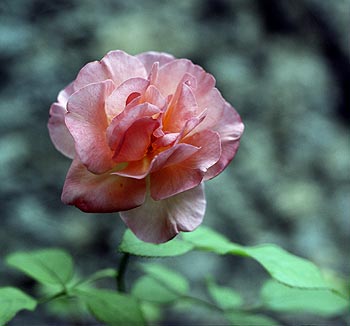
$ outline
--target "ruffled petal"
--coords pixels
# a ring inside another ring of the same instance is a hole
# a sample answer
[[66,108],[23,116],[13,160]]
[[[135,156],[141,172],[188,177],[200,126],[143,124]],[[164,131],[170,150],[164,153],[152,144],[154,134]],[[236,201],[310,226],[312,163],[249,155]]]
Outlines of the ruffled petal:
[[222,118],[219,122],[215,127],[215,130],[220,133],[221,146],[222,152],[219,161],[214,165],[210,168],[205,176],[205,180],[211,179],[223,171],[233,158],[238,150],[241,136],[244,130],[244,125],[239,115],[236,111],[230,104],[226,102],[224,108],[224,113]]
[[177,132],[181,131],[185,123],[189,120],[197,115],[198,109],[196,99],[190,87],[184,83],[181,83],[178,87],[175,95],[169,106],[169,107],[165,113],[165,116],[163,120],[163,130],[170,132]]
[[89,172],[83,164],[76,158],[72,163],[67,175],[62,194],[62,200],[65,204],[74,205],[83,211],[88,212],[115,212],[134,208],[142,204],[145,199],[146,187],[146,183],[144,179],[141,180],[126,178],[108,173],[97,175]]
[[127,162],[141,160],[147,153],[151,141],[151,137],[153,132],[159,125],[158,121],[150,117],[147,117],[136,120],[126,131],[123,136],[123,140],[118,150],[113,157],[115,162]]
[[78,74],[74,84],[75,89],[77,90],[89,84],[103,81],[108,79],[112,79],[117,87],[118,86],[128,79],[136,77],[147,78],[147,74],[143,63],[136,57],[119,50],[115,51],[110,51],[99,61],[90,62],[83,67]]
[[106,112],[108,117],[112,118],[121,113],[125,108],[128,103],[128,101],[132,95],[137,95],[139,96],[145,92],[149,84],[148,80],[141,78],[130,78],[117,87],[107,99],[106,102]]
[[159,62],[159,66],[162,66],[169,62],[174,60],[175,58],[171,55],[167,53],[162,52],[148,51],[150,52],[146,52],[136,55],[136,56],[143,64],[146,69],[147,73],[148,74],[149,74],[152,68],[153,63],[158,62]]
[[192,189],[169,198],[155,202],[150,196],[147,196],[145,203],[140,207],[120,213],[121,217],[130,229],[135,233],[137,237],[146,242],[161,243],[168,241],[177,235],[181,231],[192,231],[201,224],[205,213],[206,203],[203,183]]
[[110,124],[107,129],[107,135],[109,147],[114,151],[118,152],[124,140],[124,134],[136,120],[143,118],[151,118],[156,115],[160,113],[159,108],[155,106],[148,103],[144,103],[134,106],[127,106],[124,111],[114,118]]
[[221,156],[221,149],[220,138],[219,133],[211,130],[204,130],[194,134],[182,140],[184,143],[190,144],[199,148],[200,149],[181,164],[194,169],[199,169],[204,172],[207,172],[208,169],[218,162]]
[[114,88],[114,83],[110,80],[107,81],[88,85],[76,92],[69,98],[67,106],[68,110],[65,119],[66,124],[75,141],[75,146],[77,154],[84,165],[93,173],[104,173],[113,167],[114,163],[112,159],[113,153],[108,145],[106,137],[106,131],[108,124],[104,106],[106,98],[110,95]]

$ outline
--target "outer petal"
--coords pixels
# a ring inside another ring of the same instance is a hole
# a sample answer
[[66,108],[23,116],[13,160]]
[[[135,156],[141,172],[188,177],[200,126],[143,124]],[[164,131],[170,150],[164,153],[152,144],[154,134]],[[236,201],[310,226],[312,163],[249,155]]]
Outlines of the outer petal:
[[113,167],[114,163],[112,159],[113,153],[109,147],[106,139],[107,119],[105,111],[105,99],[113,92],[114,85],[111,79],[107,81],[88,85],[76,92],[70,97],[67,105],[68,109],[65,120],[67,126],[75,141],[76,152],[84,165],[93,173],[104,173]]
[[119,50],[115,51],[111,51],[104,56],[101,61],[96,61],[86,64],[80,71],[74,83],[75,90],[77,90],[89,84],[111,79],[113,80],[116,86],[118,86],[128,79],[135,77],[147,78],[147,74],[144,66],[139,59],[124,52]]
[[83,211],[88,212],[114,212],[131,209],[140,205],[144,202],[146,190],[146,186],[145,179],[140,180],[121,177],[120,176],[107,173],[100,175],[96,175],[88,171],[84,165],[76,158],[72,164],[68,172],[64,186],[62,196],[62,200],[65,204],[74,205]]
[[50,110],[50,115],[48,123],[48,127],[50,136],[53,143],[56,149],[69,158],[73,158],[75,154],[74,141],[69,131],[66,126],[65,121],[66,107],[68,99],[73,92],[73,87],[72,82],[64,89],[58,94],[57,102],[52,104]]
[[235,110],[230,104],[226,102],[224,108],[224,113],[222,118],[215,128],[219,133],[220,135],[222,152],[219,161],[213,166],[209,169],[205,177],[205,180],[211,179],[223,171],[233,158],[238,150],[239,145],[241,136],[244,130],[244,126],[241,119],[239,115]]
[[121,217],[131,230],[135,233],[137,237],[144,241],[156,243],[160,243],[165,242],[171,239],[181,231],[192,231],[201,224],[205,211],[206,203],[203,183],[197,187],[172,197],[159,201],[154,201],[149,195],[143,205],[134,209],[120,213]]
[[171,61],[173,61],[175,58],[171,55],[167,53],[162,52],[148,51],[150,52],[146,52],[136,55],[136,56],[144,65],[148,74],[149,74],[152,68],[153,63],[158,62],[160,67]]
[[50,110],[50,116],[48,126],[50,137],[56,149],[66,156],[70,158],[74,158],[75,153],[74,140],[66,126],[65,121],[65,117],[66,111],[64,107],[58,103],[52,103]]

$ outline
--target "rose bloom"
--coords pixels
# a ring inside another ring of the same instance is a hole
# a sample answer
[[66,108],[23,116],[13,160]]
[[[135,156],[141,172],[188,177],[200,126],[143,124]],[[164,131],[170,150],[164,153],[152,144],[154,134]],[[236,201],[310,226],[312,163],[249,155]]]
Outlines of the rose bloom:
[[52,142],[59,151],[73,160],[63,187],[62,200],[65,204],[73,205],[86,212],[120,212],[120,216],[130,229],[143,241],[158,243],[168,241],[181,231],[192,231],[202,222],[206,204],[203,183],[221,173],[236,154],[244,127],[239,115],[230,104],[225,101],[215,86],[215,78],[187,59],[176,59],[167,53],[148,52],[133,56],[121,51],[111,51],[100,60],[86,64],[80,71],[75,80],[59,93],[57,101],[51,105],[48,126]]

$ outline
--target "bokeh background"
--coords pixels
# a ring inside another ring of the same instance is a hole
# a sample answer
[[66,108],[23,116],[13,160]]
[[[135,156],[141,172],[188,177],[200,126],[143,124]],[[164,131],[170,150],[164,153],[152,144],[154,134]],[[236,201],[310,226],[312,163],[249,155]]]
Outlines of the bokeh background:
[[[225,234],[234,241],[248,246],[271,241],[296,254],[310,259],[326,269],[331,269],[348,278],[350,274],[349,254],[350,244],[350,122],[349,107],[350,45],[349,41],[350,5],[349,0],[179,0],[175,1],[107,0],[0,0],[0,257],[14,251],[58,246],[65,248],[73,255],[82,274],[93,272],[99,268],[117,266],[120,257],[115,250],[125,229],[117,214],[86,214],[73,207],[65,207],[60,200],[61,190],[70,161],[56,151],[50,141],[46,125],[50,105],[56,98],[58,91],[71,81],[85,63],[101,58],[108,50],[121,49],[133,54],[149,50],[159,50],[190,59],[213,74],[223,95],[241,114],[246,127],[238,154],[226,171],[206,185],[208,208],[204,223]],[[205,277],[211,273],[220,284],[231,286],[253,302],[266,275],[256,263],[239,258],[219,257],[208,254],[190,253],[185,256],[161,261],[183,273],[190,279],[194,292],[201,294]],[[91,325],[93,320],[57,315],[57,308],[34,313],[21,312],[11,325]],[[194,309],[188,314],[170,310],[163,316],[161,325],[221,323],[214,317]],[[337,317],[327,320],[315,316],[303,315],[295,317],[282,315],[278,318],[287,325],[302,323],[337,325],[349,323],[349,318]],[[33,292],[31,281],[0,264],[0,286],[13,285]],[[135,264],[130,267],[129,282],[138,274]]]

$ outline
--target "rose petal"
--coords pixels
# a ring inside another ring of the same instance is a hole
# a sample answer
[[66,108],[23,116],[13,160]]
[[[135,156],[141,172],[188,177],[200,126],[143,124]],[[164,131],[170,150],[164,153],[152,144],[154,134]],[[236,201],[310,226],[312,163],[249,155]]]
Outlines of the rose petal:
[[103,81],[108,79],[112,79],[117,87],[118,86],[128,79],[135,77],[147,78],[147,74],[143,63],[136,57],[128,54],[122,51],[116,50],[118,51],[111,51],[104,56],[101,61],[96,61],[88,63],[80,70],[74,83],[75,90],[77,90],[89,84]]
[[220,138],[219,133],[214,131],[208,130],[204,130],[194,134],[182,140],[184,143],[190,144],[199,148],[199,150],[181,164],[189,167],[199,169],[205,172],[212,166],[217,163],[221,156],[221,149]]
[[183,77],[186,73],[195,77],[196,81],[196,87],[194,93],[197,98],[208,92],[213,88],[215,84],[215,80],[213,76],[207,73],[199,66],[193,64],[190,60],[184,59],[176,59],[171,61],[160,68],[158,74],[157,83],[156,85],[163,95],[166,96],[170,94],[174,94],[179,83],[182,81]]
[[177,94],[173,98],[165,114],[163,121],[163,129],[169,132],[177,132],[181,131],[185,123],[190,119],[197,115],[198,108],[197,104],[196,99],[190,87],[184,83],[183,83],[178,86]]
[[148,155],[141,160],[133,162],[128,162],[128,165],[122,169],[112,172],[118,175],[123,176],[134,178],[144,178],[151,172],[155,172],[159,170],[168,166],[174,165],[185,160],[195,153],[199,148],[189,144],[179,144],[164,151],[153,157],[152,155]]
[[123,140],[120,146],[113,157],[116,162],[127,162],[141,160],[147,153],[148,148],[150,145],[151,137],[154,130],[159,126],[159,122],[149,117],[136,120],[126,131],[123,136]]
[[152,68],[153,63],[158,62],[159,62],[159,66],[162,66],[169,62],[174,60],[175,58],[171,55],[167,53],[162,52],[148,51],[150,52],[146,52],[136,55],[136,56],[143,64],[146,69],[147,73],[148,74],[149,74]]
[[51,104],[50,113],[50,117],[48,122],[48,126],[50,137],[56,149],[66,156],[70,158],[74,158],[75,152],[75,147],[74,140],[72,136],[66,126],[65,121],[65,117],[66,111],[64,107],[58,103]]
[[74,88],[73,82],[69,83],[64,89],[60,91],[57,98],[58,102],[59,103],[64,107],[66,108],[66,106],[68,99],[74,92],[75,91]]
[[73,83],[71,83],[61,91],[59,93],[57,98],[57,102],[53,103],[50,108],[48,126],[50,137],[56,149],[69,158],[73,158],[75,154],[74,140],[71,135],[65,124],[65,115],[67,111],[66,107],[68,99],[74,91],[73,87]]
[[127,106],[119,115],[114,118],[110,124],[107,129],[107,135],[109,147],[114,151],[118,152],[121,145],[124,140],[124,134],[136,120],[148,117],[152,117],[160,112],[159,108],[155,106],[148,103],[144,103],[134,106]]
[[219,133],[220,135],[222,152],[219,161],[213,166],[209,169],[205,177],[205,180],[211,179],[223,171],[230,162],[234,157],[238,149],[240,141],[240,138],[244,130],[244,126],[239,115],[235,110],[230,104],[226,102],[224,108],[224,115],[215,128]]
[[127,104],[127,101],[130,95],[134,93],[139,93],[139,95],[143,94],[146,90],[149,83],[148,79],[138,78],[130,78],[117,87],[107,99],[106,102],[106,110],[107,116],[111,119],[121,113],[125,108]]
[[192,231],[201,224],[205,211],[206,203],[203,184],[192,189],[172,197],[159,201],[155,201],[148,195],[144,204],[137,208],[119,213],[122,219],[135,234],[139,238],[144,241],[156,243],[163,243],[173,238],[181,231]]
[[66,124],[75,141],[75,145],[76,151],[80,159],[92,173],[104,173],[113,167],[114,163],[112,159],[113,153],[108,145],[106,137],[107,119],[104,106],[106,97],[110,95],[114,88],[114,83],[110,80],[107,81],[88,85],[76,92],[70,97],[67,105],[68,109],[65,119]]
[[200,184],[203,178],[203,172],[198,169],[194,169],[184,166],[180,164],[176,164],[163,168],[156,172],[150,174],[150,185],[151,197],[155,200],[159,200],[164,199],[193,188]]
[[89,172],[83,164],[76,158],[72,163],[67,175],[62,194],[62,200],[65,204],[74,205],[83,211],[88,212],[115,212],[134,208],[140,205],[144,202],[146,190],[146,184],[144,179],[140,180],[127,178],[122,177],[108,173],[97,175]]

